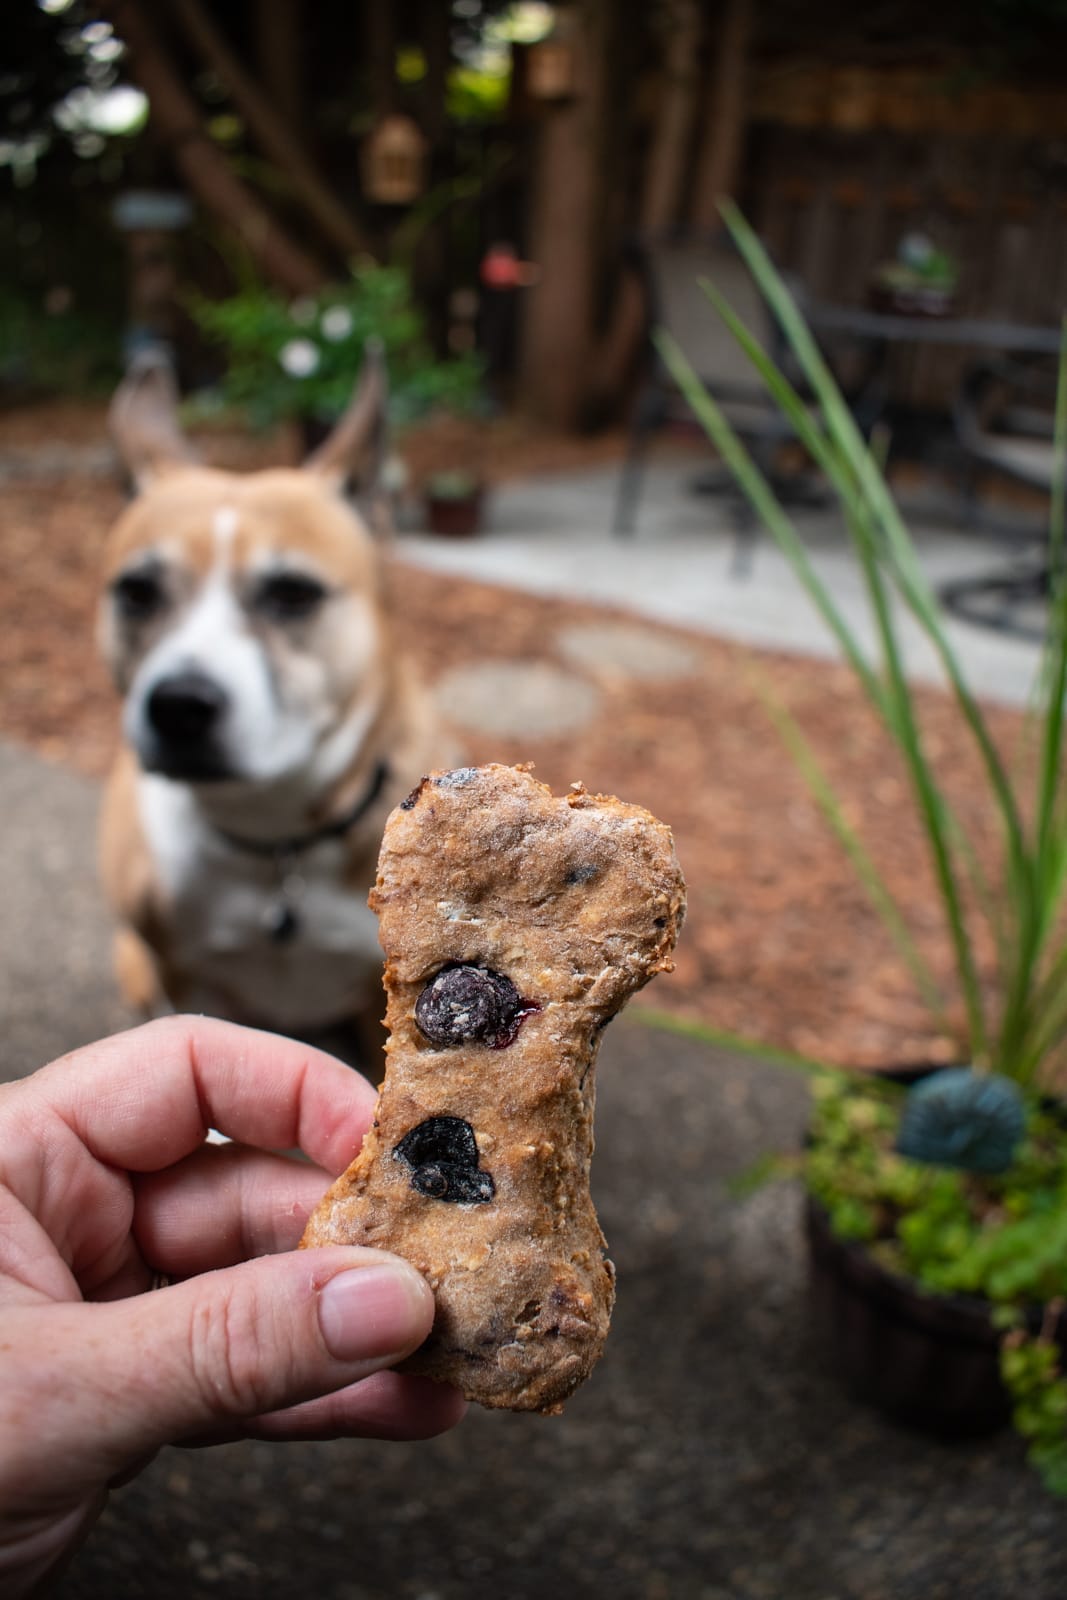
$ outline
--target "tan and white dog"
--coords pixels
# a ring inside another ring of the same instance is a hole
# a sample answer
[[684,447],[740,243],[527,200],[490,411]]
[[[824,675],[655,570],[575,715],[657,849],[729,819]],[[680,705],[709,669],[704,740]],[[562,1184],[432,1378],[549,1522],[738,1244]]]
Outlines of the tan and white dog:
[[349,412],[304,468],[237,475],[196,465],[179,429],[170,369],[157,358],[142,360],[112,402],[112,429],[138,492],[109,535],[99,632],[103,652],[124,697],[123,748],[106,790],[101,835],[104,886],[120,918],[115,961],[126,1000],[149,1014],[166,1006],[213,1014],[307,1037],[381,1015],[381,958],[375,921],[366,904],[386,815],[424,773],[448,758],[391,632],[379,547],[342,492],[350,473],[379,430],[386,390],[380,363],[369,358]]

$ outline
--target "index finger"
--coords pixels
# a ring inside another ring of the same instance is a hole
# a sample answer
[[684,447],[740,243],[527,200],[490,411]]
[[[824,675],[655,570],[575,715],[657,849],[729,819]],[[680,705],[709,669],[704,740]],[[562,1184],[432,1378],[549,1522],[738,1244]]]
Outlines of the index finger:
[[59,1115],[97,1160],[132,1171],[148,1172],[163,1169],[200,1147],[209,1128],[216,1128],[238,1142],[269,1150],[298,1148],[331,1174],[340,1173],[356,1154],[373,1114],[376,1092],[360,1074],[325,1053],[280,1036],[206,1018],[176,1017],[153,1022],[80,1049],[47,1067],[20,1085],[32,1100]]

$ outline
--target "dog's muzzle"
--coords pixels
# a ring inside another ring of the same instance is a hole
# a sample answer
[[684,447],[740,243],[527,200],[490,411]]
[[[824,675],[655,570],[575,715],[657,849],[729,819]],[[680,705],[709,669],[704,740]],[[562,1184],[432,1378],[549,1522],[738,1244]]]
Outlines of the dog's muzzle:
[[144,709],[147,737],[141,752],[143,764],[149,769],[171,777],[193,780],[221,779],[230,775],[222,750],[222,725],[229,706],[229,697],[224,689],[203,672],[187,670],[163,678],[150,690]]

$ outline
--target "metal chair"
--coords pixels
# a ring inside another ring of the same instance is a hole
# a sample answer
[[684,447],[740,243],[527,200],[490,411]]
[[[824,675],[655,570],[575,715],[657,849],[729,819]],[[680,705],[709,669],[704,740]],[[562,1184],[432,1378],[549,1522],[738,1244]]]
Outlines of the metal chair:
[[[632,242],[627,251],[627,264],[639,277],[645,306],[644,369],[634,409],[629,446],[619,479],[612,530],[617,537],[634,534],[648,447],[654,434],[671,421],[691,419],[691,412],[655,349],[651,335],[656,326],[670,331],[758,464],[782,495],[794,498],[803,481],[803,474],[775,472],[780,447],[794,437],[793,428],[764,389],[749,360],[701,288],[698,279],[709,277],[778,366],[788,369],[787,346],[742,258],[727,238],[709,241]],[[731,475],[725,470],[714,479],[703,476],[697,485],[698,493],[720,489],[729,495],[737,538],[735,569],[748,568],[756,530],[755,516]]]
[[1049,368],[1006,358],[974,365],[964,376],[954,404],[954,426],[973,484],[984,470],[1050,493],[1053,482],[1055,375]]
[[954,428],[963,463],[965,513],[971,526],[986,524],[990,532],[1012,542],[1031,545],[1009,568],[943,585],[939,593],[943,604],[953,613],[970,622],[1026,638],[1041,638],[1045,632],[1047,603],[1052,579],[1045,529],[1037,526],[990,524],[979,503],[978,488],[982,475],[993,474],[1051,495],[1055,465],[1054,422],[1056,376],[1050,367],[1003,358],[974,365],[963,378],[953,409]]

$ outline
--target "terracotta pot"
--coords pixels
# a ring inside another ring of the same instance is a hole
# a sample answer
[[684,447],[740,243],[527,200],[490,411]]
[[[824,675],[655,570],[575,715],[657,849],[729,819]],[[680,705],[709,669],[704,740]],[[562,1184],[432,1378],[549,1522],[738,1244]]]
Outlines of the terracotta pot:
[[426,492],[425,501],[428,527],[432,532],[445,536],[474,536],[482,530],[484,491],[479,488],[464,497],[436,496],[430,491]]
[[908,289],[894,289],[874,284],[868,290],[868,302],[872,310],[907,317],[943,318],[951,316],[955,309],[955,291],[933,286],[918,286]]
[[[853,1394],[899,1422],[945,1438],[975,1437],[993,1432],[1010,1422],[1011,1402],[999,1373],[999,1348],[1003,1333],[994,1326],[991,1303],[981,1297],[936,1295],[922,1289],[914,1280],[894,1274],[875,1261],[863,1244],[834,1236],[826,1209],[809,1196],[806,1216],[813,1315],[835,1371]],[[885,1075],[907,1084],[938,1069],[910,1069]],[[1067,1315],[1061,1316],[1056,1332],[1059,1343],[1067,1353]],[[1035,1334],[1041,1326],[1040,1308],[1028,1320]]]

